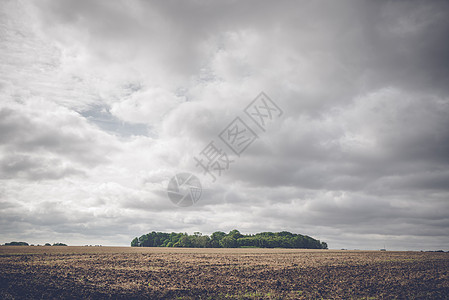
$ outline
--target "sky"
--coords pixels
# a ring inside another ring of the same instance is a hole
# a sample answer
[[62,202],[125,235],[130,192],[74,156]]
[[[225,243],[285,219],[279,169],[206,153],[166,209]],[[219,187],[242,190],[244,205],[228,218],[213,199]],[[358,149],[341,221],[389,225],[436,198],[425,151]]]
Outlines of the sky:
[[[287,231],[308,235],[328,243],[330,249],[449,250],[449,2],[445,1],[124,1],[46,0],[42,1],[0,0],[0,242],[23,241],[36,244],[62,242],[72,245],[94,244],[128,246],[134,237],[153,231],[190,233],[238,230],[245,234],[267,231]],[[171,179],[178,173],[192,174],[202,184],[201,198],[191,206],[176,206],[169,198],[167,188]],[[255,107],[265,114],[254,115]],[[261,128],[256,122],[266,120]]]

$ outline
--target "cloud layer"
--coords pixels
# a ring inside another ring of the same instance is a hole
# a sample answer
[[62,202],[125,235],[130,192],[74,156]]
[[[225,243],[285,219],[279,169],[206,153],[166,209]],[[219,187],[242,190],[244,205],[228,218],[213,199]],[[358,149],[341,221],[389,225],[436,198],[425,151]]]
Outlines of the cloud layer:
[[[237,228],[246,233],[287,230],[310,235],[327,242],[331,248],[388,249],[448,249],[449,241],[446,232],[449,225],[449,42],[449,4],[444,1],[343,1],[339,3],[283,1],[208,2],[200,1],[50,1],[30,2],[5,0],[0,9],[0,96],[0,213],[1,243],[17,240],[39,243],[62,241],[71,244],[128,245],[132,237],[151,231],[210,232]],[[185,171],[197,174],[203,185],[203,196],[195,206],[184,208],[174,206],[167,197],[166,188],[171,176]],[[243,110],[263,90],[285,112],[263,132],[247,117]],[[218,136],[237,115],[259,136],[238,158]],[[212,141],[235,162],[214,181],[198,167],[194,159]]]

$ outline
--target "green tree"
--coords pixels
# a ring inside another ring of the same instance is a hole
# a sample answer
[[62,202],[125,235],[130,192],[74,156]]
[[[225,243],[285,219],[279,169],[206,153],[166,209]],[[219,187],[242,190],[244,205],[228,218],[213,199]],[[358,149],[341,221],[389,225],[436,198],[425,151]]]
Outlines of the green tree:
[[185,247],[189,248],[192,247],[192,243],[188,235],[186,234],[182,236],[179,240],[180,247]]
[[238,230],[234,229],[235,230],[230,231],[228,235],[229,236],[235,239],[238,239],[243,237],[243,236]]
[[12,241],[14,242],[6,243],[5,242],[5,246],[28,246],[30,245],[26,242],[20,242]]
[[132,241],[131,243],[131,247],[136,247],[140,246],[139,243],[139,241],[137,237],[135,237]]
[[227,235],[229,236],[226,236],[222,239],[221,239],[220,243],[221,247],[226,248],[233,248],[237,247],[237,240],[231,236]]
[[226,233],[221,231],[215,231],[211,236],[210,247],[217,248],[221,247],[220,243],[221,239],[223,239],[226,235]]

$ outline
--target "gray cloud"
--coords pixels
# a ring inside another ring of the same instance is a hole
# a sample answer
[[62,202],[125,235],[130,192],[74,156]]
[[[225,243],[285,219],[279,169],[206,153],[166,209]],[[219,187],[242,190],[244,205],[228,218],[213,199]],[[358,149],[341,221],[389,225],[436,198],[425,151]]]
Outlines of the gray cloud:
[[[42,156],[46,154],[57,155],[87,165],[94,166],[108,161],[105,156],[106,152],[113,152],[116,147],[113,143],[109,144],[107,149],[99,143],[99,139],[107,137],[103,133],[99,132],[94,129],[89,127],[87,123],[75,113],[49,105],[46,107],[47,103],[41,101],[41,106],[26,106],[18,104],[12,104],[13,109],[7,107],[0,109],[0,141],[2,148],[11,153],[18,153],[9,165],[13,171],[15,165],[18,169],[23,169],[27,161],[31,163],[31,159],[27,159],[19,153],[26,153],[37,156]],[[55,160],[50,159],[48,164],[58,164]],[[46,108],[51,110],[56,108],[56,111],[45,111]],[[37,161],[31,164],[35,165]]]
[[24,155],[17,155],[13,156],[6,156],[0,163],[0,177],[10,179],[26,178],[31,180],[54,179],[58,179],[73,175],[84,175],[83,171],[68,167],[65,167],[62,162],[55,159],[54,160],[38,157],[32,157]]

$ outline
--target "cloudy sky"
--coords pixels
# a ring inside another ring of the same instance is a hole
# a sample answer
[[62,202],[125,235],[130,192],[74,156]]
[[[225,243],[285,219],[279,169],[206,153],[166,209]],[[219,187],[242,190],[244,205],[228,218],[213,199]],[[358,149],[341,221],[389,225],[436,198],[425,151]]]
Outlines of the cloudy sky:
[[[31,243],[64,242],[73,245],[95,244],[128,245],[132,238],[151,231],[205,233],[238,229],[243,233],[285,230],[308,235],[329,243],[330,248],[419,250],[424,249],[449,249],[449,3],[444,1],[49,1],[0,1],[0,244],[17,239]],[[203,191],[201,199],[192,207],[179,207],[170,202],[166,190],[170,179],[179,172],[191,172],[201,180]],[[263,90],[283,112],[263,131],[245,114],[244,109]],[[237,157],[218,136],[238,116],[258,137]],[[211,142],[233,162],[214,181],[195,161]]]

